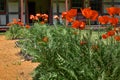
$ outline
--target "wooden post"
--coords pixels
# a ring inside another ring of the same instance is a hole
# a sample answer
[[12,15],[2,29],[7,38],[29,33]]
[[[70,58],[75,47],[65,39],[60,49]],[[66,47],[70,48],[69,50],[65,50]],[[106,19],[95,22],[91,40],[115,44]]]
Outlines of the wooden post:
[[[59,16],[59,0],[56,0],[56,4],[57,10],[57,16]],[[60,24],[60,22],[61,21],[57,20],[57,24]]]
[[28,11],[28,0],[24,0],[25,6],[25,23],[28,24],[29,24],[29,20]]
[[24,5],[23,4],[23,0],[20,1],[20,6],[21,10],[20,8],[21,13],[20,14],[21,22],[23,22],[23,9]]
[[[68,10],[68,0],[65,0],[65,1],[66,13]],[[66,25],[67,27],[68,23],[66,20]]]
[[49,18],[49,22],[52,26],[53,22],[53,0],[50,0],[50,5]]
[[9,23],[9,19],[8,8],[8,0],[6,0],[6,24]]

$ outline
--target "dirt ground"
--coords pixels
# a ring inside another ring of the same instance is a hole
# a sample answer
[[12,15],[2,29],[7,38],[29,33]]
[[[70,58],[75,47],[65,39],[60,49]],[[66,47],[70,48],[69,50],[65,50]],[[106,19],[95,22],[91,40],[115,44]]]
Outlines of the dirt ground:
[[20,50],[19,48],[15,46],[15,41],[17,40],[6,40],[4,35],[0,35],[0,80],[32,80],[32,78],[31,74],[36,66],[39,64],[37,63],[31,63],[31,61],[25,61],[19,54]]

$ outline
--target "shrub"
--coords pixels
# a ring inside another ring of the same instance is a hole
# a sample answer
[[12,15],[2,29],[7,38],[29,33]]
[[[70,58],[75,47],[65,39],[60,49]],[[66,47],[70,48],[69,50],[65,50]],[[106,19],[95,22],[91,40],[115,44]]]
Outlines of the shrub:
[[52,26],[40,25],[37,22],[30,30],[30,34],[27,36],[26,36],[24,40],[20,40],[19,43],[20,46],[22,50],[23,51],[27,54],[32,55],[30,56],[34,57],[34,61],[39,62],[40,62],[40,65],[34,70],[33,79],[34,80],[119,80],[120,78],[120,53],[119,55],[120,49],[120,43],[111,38],[114,41],[108,40],[106,40],[106,42],[98,36],[99,37],[95,39],[97,40],[93,40],[91,36],[92,34],[92,30],[89,30],[85,32],[80,30],[67,27],[57,27],[57,28]]
[[[78,20],[74,20],[74,19],[77,14],[77,9],[72,9],[66,12],[62,12],[62,19],[66,19],[68,22],[72,24],[72,28],[59,26],[59,28],[55,23],[55,27],[51,26],[43,25],[38,24],[40,23],[35,23],[31,29],[30,28],[30,33],[26,36],[24,40],[19,40],[19,44],[23,52],[32,56],[36,62],[40,62],[40,63],[34,71],[33,78],[33,80],[119,80],[120,78],[120,53],[119,55],[120,49],[120,32],[119,28],[117,31],[116,27],[118,23],[118,18],[115,18],[115,15],[118,14],[118,10],[120,10],[120,8],[112,7],[111,8],[107,8],[109,16],[99,16],[98,12],[89,8],[81,9],[82,15],[88,19],[88,25],[91,26],[90,24],[91,20],[94,21],[98,19],[98,20],[102,25],[111,24],[111,26],[107,28],[106,32],[101,36],[101,32],[98,28],[98,34],[91,29],[87,30],[82,30],[86,28],[85,27],[86,23],[82,21]],[[59,18],[57,17],[53,17],[58,20]]]

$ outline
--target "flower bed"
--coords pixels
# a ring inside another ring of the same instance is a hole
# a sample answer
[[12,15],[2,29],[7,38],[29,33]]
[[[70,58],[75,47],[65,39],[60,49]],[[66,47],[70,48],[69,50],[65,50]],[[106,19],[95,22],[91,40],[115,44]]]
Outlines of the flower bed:
[[[84,16],[89,20],[88,24],[91,28],[93,26],[91,25],[90,24],[90,20],[94,20],[98,19],[98,20],[102,25],[109,24],[110,24],[110,26],[106,26],[107,28],[103,30],[98,29],[96,32],[92,29],[84,30],[86,25],[86,23],[82,21],[76,20],[74,20],[74,16],[76,16],[77,11],[76,9],[72,9],[67,12],[62,13],[62,18],[65,19],[72,24],[71,27],[60,26],[56,25],[52,26],[45,24],[41,24],[39,18],[40,17],[41,19],[41,16],[37,17],[38,13],[35,17],[33,14],[31,19],[35,20],[33,26],[26,31],[27,33],[23,39],[18,42],[19,45],[22,51],[26,54],[28,54],[33,57],[33,61],[40,62],[41,64],[35,69],[33,77],[33,80],[84,80],[119,80],[120,78],[120,53],[119,55],[120,49],[120,32],[119,28],[115,29],[118,23],[118,19],[114,16],[112,15],[118,14],[117,10],[115,13],[110,12],[111,10],[118,9],[118,8],[114,7],[108,8],[107,8],[109,14],[113,16],[112,17],[104,16],[99,16],[98,18],[98,12],[89,8],[81,9],[83,16]],[[59,17],[55,17],[55,19],[59,20]],[[46,18],[42,18],[45,19],[46,22]]]

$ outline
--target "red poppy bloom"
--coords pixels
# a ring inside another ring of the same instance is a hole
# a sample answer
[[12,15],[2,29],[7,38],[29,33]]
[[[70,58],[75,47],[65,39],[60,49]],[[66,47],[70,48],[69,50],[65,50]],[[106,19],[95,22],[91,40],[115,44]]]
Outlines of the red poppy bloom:
[[28,25],[24,26],[28,29],[30,28],[30,25]]
[[81,9],[82,15],[85,16],[85,17],[90,19],[94,21],[95,20],[96,20],[98,16],[98,12],[94,10],[91,10],[91,8],[83,8],[85,9]]
[[39,13],[36,14],[37,17],[41,17],[41,14]]
[[71,17],[71,18],[76,16],[77,14],[77,9],[71,9],[67,12],[67,16]]
[[111,30],[107,32],[108,37],[109,36],[111,36],[115,35],[115,31],[113,30]]
[[91,18],[90,19],[94,21],[96,20],[98,16],[98,12],[94,10],[89,11],[91,12]]
[[103,39],[107,39],[108,37],[108,35],[107,34],[103,34],[102,37]]
[[30,19],[33,20],[34,19],[34,15],[30,15]]
[[13,20],[13,24],[17,24],[18,20],[17,22],[17,19],[14,18]]
[[48,19],[48,15],[47,14],[43,14],[41,15],[42,19]]
[[62,19],[65,19],[66,18],[67,12],[62,12]]
[[81,30],[85,28],[85,22],[79,21],[77,20],[73,22],[72,25],[73,28],[77,28],[81,29]]
[[23,22],[19,21],[17,23],[18,25],[23,26],[25,24]]
[[119,14],[120,16],[120,8],[117,8],[117,14]]
[[69,22],[73,22],[74,21],[72,17],[66,16],[66,20]]
[[107,11],[110,16],[112,16],[116,14],[120,13],[120,11],[119,13],[120,9],[116,7],[109,7],[111,8],[106,8]]
[[44,42],[48,42],[48,37],[45,37],[41,40]]
[[34,20],[38,20],[40,19],[36,16],[34,16]]
[[78,22],[80,23],[79,27],[82,31],[84,29],[86,24],[84,24],[86,23],[82,21]]
[[120,36],[116,36],[113,38],[117,41],[120,41]]
[[82,15],[86,17],[86,18],[90,18],[92,13],[90,13],[91,9],[90,7],[88,8],[81,9]]
[[119,21],[118,18],[115,18],[113,17],[109,19],[109,21],[113,26],[117,25]]
[[48,19],[46,17],[43,21],[46,23],[47,21],[48,23]]
[[109,21],[109,17],[107,16],[100,16],[99,15],[98,20],[101,24],[107,24]]
[[78,28],[80,24],[78,20],[75,20],[72,24],[73,29],[74,28]]

